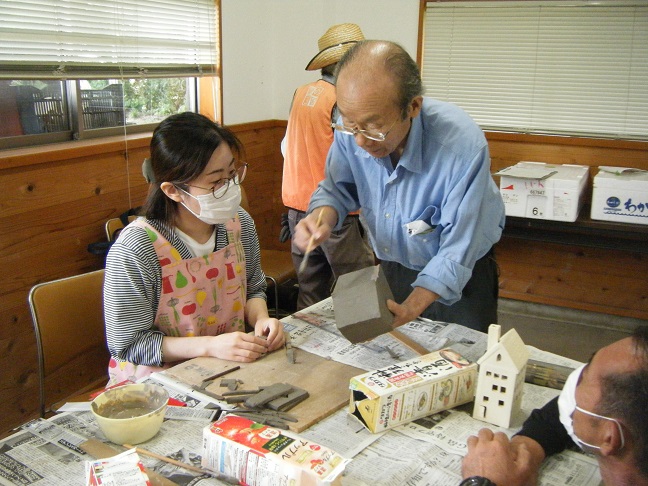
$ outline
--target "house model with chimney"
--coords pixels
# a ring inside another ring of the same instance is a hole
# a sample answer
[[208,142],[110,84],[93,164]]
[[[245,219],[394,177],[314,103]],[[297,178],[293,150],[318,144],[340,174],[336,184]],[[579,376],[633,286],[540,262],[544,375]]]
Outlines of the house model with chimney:
[[524,343],[514,328],[501,336],[501,326],[492,323],[489,327],[486,353],[477,362],[479,366],[477,386],[473,414],[473,418],[506,428],[510,427],[513,417],[520,411],[522,395],[529,353]]

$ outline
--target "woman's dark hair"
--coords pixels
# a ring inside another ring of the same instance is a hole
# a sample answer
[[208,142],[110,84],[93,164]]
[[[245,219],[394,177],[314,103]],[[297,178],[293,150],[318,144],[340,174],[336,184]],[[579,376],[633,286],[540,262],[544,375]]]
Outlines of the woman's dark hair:
[[160,188],[161,182],[171,182],[181,186],[193,180],[203,172],[213,153],[222,142],[226,143],[238,159],[243,154],[243,147],[239,139],[228,129],[216,123],[203,115],[191,112],[186,112],[180,114],[172,115],[162,121],[154,131],[150,145],[150,160],[153,179],[144,209],[147,219],[156,219],[164,221],[168,224],[173,224],[177,209],[177,203],[167,197]]

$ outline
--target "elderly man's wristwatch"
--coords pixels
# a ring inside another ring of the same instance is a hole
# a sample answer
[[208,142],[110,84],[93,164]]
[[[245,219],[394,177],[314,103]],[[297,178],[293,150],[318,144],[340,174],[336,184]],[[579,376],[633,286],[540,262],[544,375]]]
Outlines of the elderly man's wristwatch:
[[465,479],[461,482],[459,486],[496,486],[496,484],[490,480],[484,477],[480,476],[472,476]]

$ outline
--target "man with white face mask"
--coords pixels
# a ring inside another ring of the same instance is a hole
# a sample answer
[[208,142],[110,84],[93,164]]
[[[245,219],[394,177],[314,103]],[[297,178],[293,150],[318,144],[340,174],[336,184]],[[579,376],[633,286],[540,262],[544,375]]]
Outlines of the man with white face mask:
[[482,485],[517,486],[536,484],[538,472],[544,458],[567,448],[578,446],[584,451],[595,455],[598,460],[603,481],[606,486],[636,485],[648,485],[648,326],[639,326],[632,335],[599,350],[587,364],[574,371],[567,380],[560,396],[546,404],[543,408],[534,410],[519,432],[510,440],[502,433],[494,433],[489,429],[480,430],[478,436],[472,436],[467,440],[468,452],[462,464],[463,485]]

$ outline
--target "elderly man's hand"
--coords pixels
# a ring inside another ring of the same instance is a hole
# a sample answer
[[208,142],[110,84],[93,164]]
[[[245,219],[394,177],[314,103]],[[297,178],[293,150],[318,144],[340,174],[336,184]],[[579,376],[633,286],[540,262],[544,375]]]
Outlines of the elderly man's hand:
[[[337,223],[337,213],[334,208],[327,206],[323,206],[317,208],[311,213],[304,217],[300,221],[296,226],[292,242],[303,252],[314,249],[329,238],[333,229]],[[312,249],[308,247],[312,245]]]
[[500,432],[494,433],[490,429],[484,428],[479,431],[478,436],[472,436],[467,439],[468,452],[462,462],[462,476],[465,478],[473,476],[484,476],[499,486],[528,486],[535,485],[537,481],[537,472],[538,464],[532,453],[524,442],[511,443],[506,435]]
[[401,305],[390,299],[387,300],[387,307],[394,316],[392,323],[392,328],[396,328],[418,318],[425,309],[439,297],[436,293],[421,287],[415,287],[405,301]]

